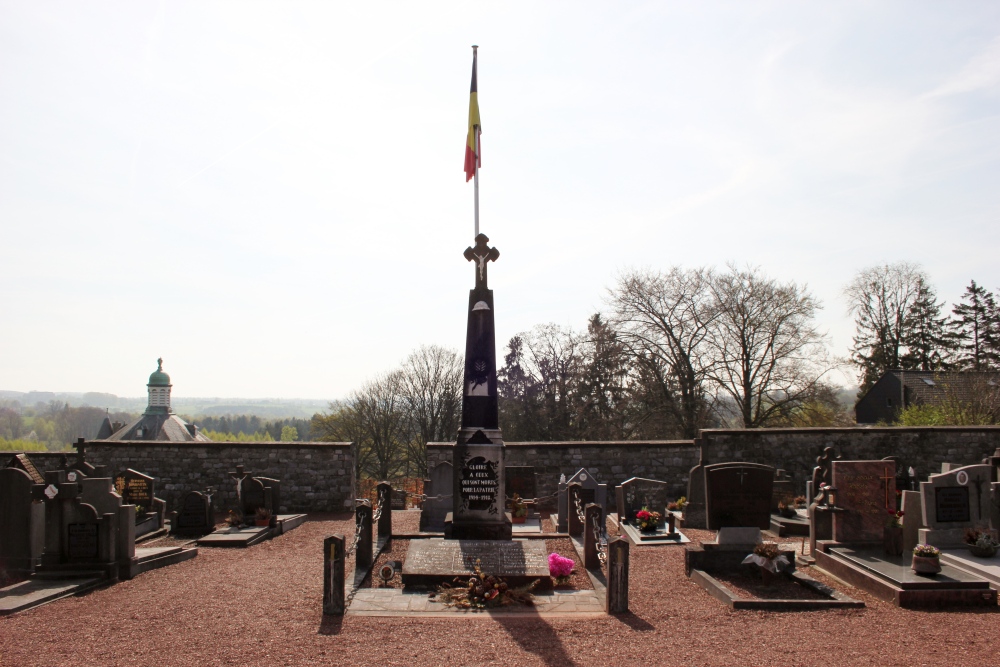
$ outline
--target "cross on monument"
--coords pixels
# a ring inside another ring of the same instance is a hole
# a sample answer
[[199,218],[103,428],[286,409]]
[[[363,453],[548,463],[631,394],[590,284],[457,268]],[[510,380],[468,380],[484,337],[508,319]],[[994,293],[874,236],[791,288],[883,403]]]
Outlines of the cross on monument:
[[489,240],[485,234],[480,234],[475,237],[476,246],[467,248],[464,252],[464,257],[469,261],[474,261],[476,264],[476,288],[487,288],[487,263],[490,261],[496,261],[499,256],[499,251],[495,248],[490,248],[487,244]]
[[883,480],[883,484],[885,491],[885,509],[888,510],[890,509],[889,500],[890,502],[889,494],[890,496],[889,487],[889,481],[895,479],[895,469],[892,475],[889,474],[889,470],[887,467],[884,471],[884,477],[879,477],[879,479]]
[[739,472],[735,473],[740,478],[740,482],[741,486],[742,487],[744,483],[744,479],[747,473],[745,470],[740,469]]

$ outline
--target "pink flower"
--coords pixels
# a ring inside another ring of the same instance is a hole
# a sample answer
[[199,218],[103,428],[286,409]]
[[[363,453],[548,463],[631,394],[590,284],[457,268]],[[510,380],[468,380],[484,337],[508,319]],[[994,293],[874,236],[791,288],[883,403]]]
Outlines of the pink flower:
[[556,553],[549,554],[549,563],[550,575],[557,578],[569,576],[573,570],[574,562],[572,559],[566,558]]
[[641,510],[636,513],[636,518],[640,520],[645,520],[649,519],[651,515],[649,511],[645,510]]

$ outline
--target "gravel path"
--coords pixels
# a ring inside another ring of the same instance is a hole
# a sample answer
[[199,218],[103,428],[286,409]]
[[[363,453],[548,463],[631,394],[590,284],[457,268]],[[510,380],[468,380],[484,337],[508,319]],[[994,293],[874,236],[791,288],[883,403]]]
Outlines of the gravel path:
[[[196,559],[144,574],[115,586],[0,619],[0,665],[369,665],[818,665],[912,665],[993,664],[997,646],[998,610],[941,613],[901,610],[850,587],[841,590],[867,603],[868,609],[801,613],[733,612],[683,576],[683,548],[633,548],[630,585],[632,614],[588,620],[488,617],[444,619],[346,617],[324,619],[322,612],[322,538],[337,532],[353,537],[353,516],[317,516],[289,534],[248,549],[202,549]],[[704,531],[687,531],[694,540],[703,539]]]

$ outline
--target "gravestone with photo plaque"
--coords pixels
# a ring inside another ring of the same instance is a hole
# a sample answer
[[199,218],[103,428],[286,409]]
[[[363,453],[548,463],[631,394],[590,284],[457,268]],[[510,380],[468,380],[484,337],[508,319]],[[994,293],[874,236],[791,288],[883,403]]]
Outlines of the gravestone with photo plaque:
[[983,463],[952,469],[944,473],[930,476],[927,481],[920,484],[924,528],[920,528],[919,541],[941,548],[959,547],[964,545],[964,533],[967,528],[987,528],[990,522],[992,496],[991,487],[992,467]]
[[[673,523],[674,517],[666,511],[668,486],[666,482],[641,478],[631,478],[615,488],[616,504],[620,531],[628,535],[634,545],[657,544],[683,544],[690,541],[687,537],[675,529]],[[640,530],[637,520],[637,513],[643,510],[660,513],[660,518],[655,529]]]
[[708,529],[715,530],[724,527],[755,527],[765,530],[770,529],[770,515],[773,490],[774,468],[766,465],[740,462],[705,465],[705,483],[707,522]]
[[564,482],[559,482],[557,489],[557,531],[562,532],[568,532],[569,528],[568,498],[567,491],[569,484],[580,483],[579,493],[581,508],[589,503],[595,503],[606,509],[607,505],[608,484],[600,483],[592,472],[585,468],[581,468]]

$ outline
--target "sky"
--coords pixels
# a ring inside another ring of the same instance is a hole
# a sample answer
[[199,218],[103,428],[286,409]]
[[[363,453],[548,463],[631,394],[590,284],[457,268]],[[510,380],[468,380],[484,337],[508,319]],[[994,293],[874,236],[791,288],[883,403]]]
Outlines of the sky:
[[95,391],[138,397],[161,355],[178,396],[341,398],[427,343],[464,350],[465,315],[474,269],[461,255],[473,241],[473,186],[462,173],[473,43],[479,45],[479,100],[482,120],[481,229],[502,254],[488,275],[495,294],[498,359],[511,335],[548,322],[583,330],[623,271],[754,264],[776,279],[804,284],[824,304],[818,318],[834,354],[846,356],[854,332],[842,288],[864,267],[895,261],[918,262],[949,309],[971,281],[1000,289],[1000,3],[992,2],[631,2],[334,3],[328,2],[2,2],[0,28],[0,390]]

